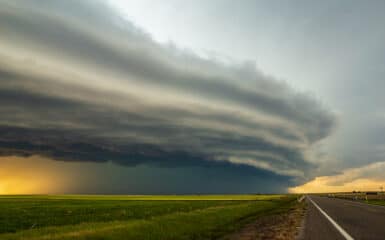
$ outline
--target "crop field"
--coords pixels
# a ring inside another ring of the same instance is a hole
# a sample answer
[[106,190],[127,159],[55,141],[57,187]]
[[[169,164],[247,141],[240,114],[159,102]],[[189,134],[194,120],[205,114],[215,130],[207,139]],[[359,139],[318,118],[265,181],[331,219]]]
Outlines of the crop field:
[[245,224],[261,216],[287,211],[295,202],[296,196],[276,195],[251,195],[171,196],[121,196],[54,195],[50,196],[0,196],[0,239],[217,239],[226,234],[236,231]]

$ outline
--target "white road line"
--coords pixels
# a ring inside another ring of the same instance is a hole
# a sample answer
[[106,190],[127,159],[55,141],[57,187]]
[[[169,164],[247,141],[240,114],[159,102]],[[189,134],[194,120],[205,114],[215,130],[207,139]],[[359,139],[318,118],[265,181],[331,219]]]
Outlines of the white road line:
[[319,211],[326,217],[339,232],[344,236],[346,240],[354,240],[346,231],[335,222],[332,218],[317,205],[309,196],[308,198]]

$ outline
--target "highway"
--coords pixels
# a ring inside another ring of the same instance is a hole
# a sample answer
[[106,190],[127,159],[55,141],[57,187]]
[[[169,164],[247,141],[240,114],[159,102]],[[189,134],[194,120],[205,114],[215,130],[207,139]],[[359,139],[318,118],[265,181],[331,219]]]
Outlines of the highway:
[[370,205],[363,203],[333,198],[314,196],[307,196],[308,208],[305,218],[304,228],[300,238],[301,240],[305,239],[320,240],[327,240],[334,239],[339,240],[366,239],[368,240],[385,239],[385,207]]

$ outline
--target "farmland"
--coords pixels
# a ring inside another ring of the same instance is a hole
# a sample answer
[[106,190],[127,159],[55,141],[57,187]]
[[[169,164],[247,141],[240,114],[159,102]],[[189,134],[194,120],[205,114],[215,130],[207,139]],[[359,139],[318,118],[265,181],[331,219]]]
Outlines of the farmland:
[[0,239],[134,239],[215,239],[232,232],[236,231],[245,224],[261,216],[287,211],[295,202],[295,196],[275,195],[222,195],[200,196],[97,196],[78,195],[65,195],[61,196],[0,196]]

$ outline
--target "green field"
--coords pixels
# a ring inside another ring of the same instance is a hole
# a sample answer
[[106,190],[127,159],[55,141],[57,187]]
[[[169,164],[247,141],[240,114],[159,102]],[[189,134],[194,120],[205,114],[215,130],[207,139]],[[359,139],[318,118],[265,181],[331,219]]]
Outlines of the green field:
[[238,229],[244,224],[260,216],[286,211],[295,203],[295,196],[275,195],[221,195],[201,196],[197,195],[185,196],[101,196],[79,195],[57,195],[53,196],[0,196],[0,239],[215,239]]
[[370,200],[366,201],[367,203],[377,205],[385,206],[385,200]]

